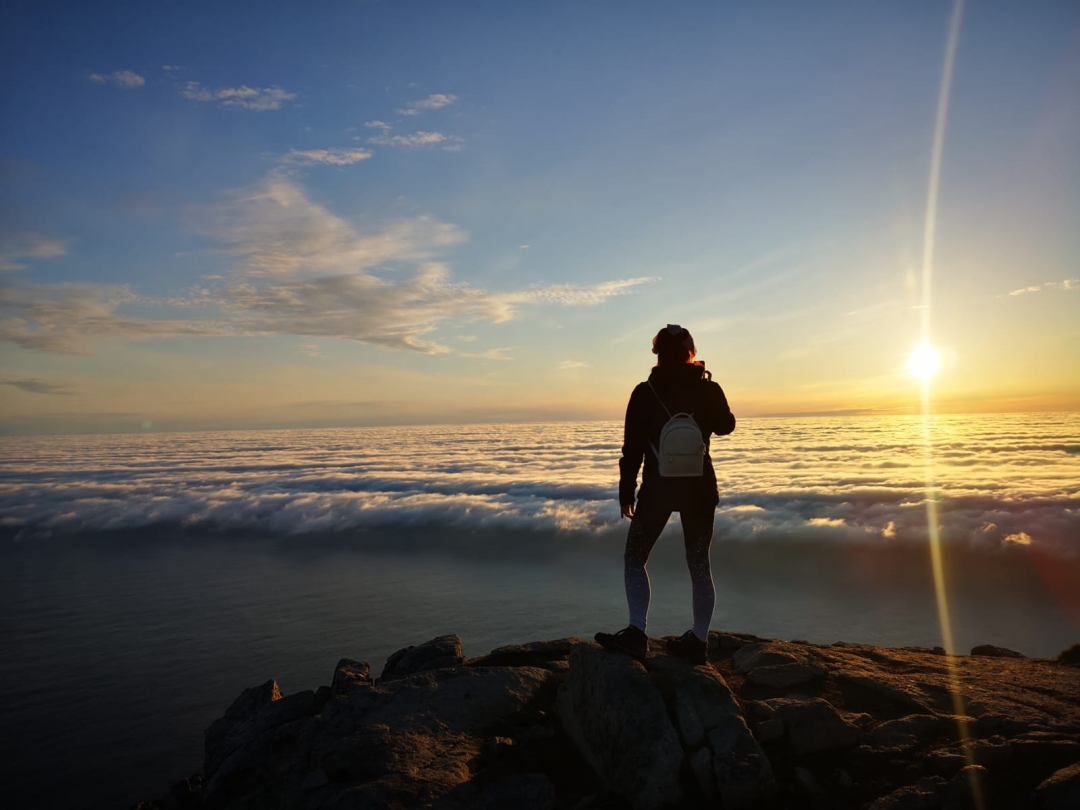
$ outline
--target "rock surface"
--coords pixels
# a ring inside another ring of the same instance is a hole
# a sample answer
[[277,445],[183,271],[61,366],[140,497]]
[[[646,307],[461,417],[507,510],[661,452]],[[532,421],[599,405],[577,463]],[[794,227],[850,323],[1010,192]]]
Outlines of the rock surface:
[[940,650],[776,641],[738,633],[712,633],[709,640],[709,664],[698,667],[654,649],[644,664],[576,638],[507,646],[467,661],[458,636],[444,636],[400,650],[389,658],[376,682],[366,661],[341,658],[326,687],[285,696],[273,679],[244,691],[206,731],[203,771],[174,785],[162,798],[138,803],[139,810],[250,810],[267,807],[307,810],[519,808],[526,810],[649,810],[663,808],[838,808],[845,810],[920,808],[1062,808],[1080,807],[1080,686],[1074,649],[1056,659],[1030,659],[1000,648],[976,647],[971,656],[947,656]]
[[380,681],[396,680],[419,672],[435,670],[459,665],[464,662],[463,643],[458,635],[454,634],[435,638],[420,645],[403,648],[390,656],[383,669]]
[[1059,770],[1052,775],[1039,785],[1036,792],[1044,807],[1048,810],[1074,810],[1080,806],[1080,760],[1076,764]]
[[680,774],[684,758],[683,750],[662,696],[654,687],[644,666],[626,656],[609,653],[592,644],[581,644],[571,651],[569,672],[559,691],[556,704],[559,717],[569,737],[609,791],[623,793],[635,810],[677,804],[683,797]]

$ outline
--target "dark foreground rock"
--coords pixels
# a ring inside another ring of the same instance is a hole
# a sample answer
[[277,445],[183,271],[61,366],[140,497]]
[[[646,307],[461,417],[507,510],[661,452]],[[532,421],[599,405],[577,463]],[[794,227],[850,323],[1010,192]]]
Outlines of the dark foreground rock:
[[1080,808],[1080,676],[1069,655],[1056,660],[1024,658],[1001,648],[982,647],[969,656],[945,656],[941,650],[895,649],[840,643],[829,646],[761,639],[746,634],[713,633],[708,665],[696,667],[660,651],[657,643],[644,664],[576,638],[508,646],[468,661],[457,636],[445,636],[396,652],[373,682],[369,663],[344,657],[326,687],[284,696],[274,680],[245,690],[206,732],[203,772],[175,784],[162,798],[137,804],[140,810],[295,808],[301,810],[449,809],[600,810],[665,808],[869,808],[873,809]]

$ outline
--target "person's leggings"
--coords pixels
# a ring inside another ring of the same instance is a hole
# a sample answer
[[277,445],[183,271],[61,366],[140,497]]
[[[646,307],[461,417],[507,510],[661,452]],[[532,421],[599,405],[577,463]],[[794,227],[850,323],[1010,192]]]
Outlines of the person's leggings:
[[[654,545],[675,509],[660,502],[642,499],[631,521],[624,558],[625,587],[629,610],[630,624],[646,632],[648,610],[651,599],[651,586],[646,565]],[[715,509],[715,504],[708,503],[679,510],[684,536],[686,558],[691,578],[694,622],[692,631],[699,639],[706,640],[714,608],[715,592],[711,569],[710,555]]]

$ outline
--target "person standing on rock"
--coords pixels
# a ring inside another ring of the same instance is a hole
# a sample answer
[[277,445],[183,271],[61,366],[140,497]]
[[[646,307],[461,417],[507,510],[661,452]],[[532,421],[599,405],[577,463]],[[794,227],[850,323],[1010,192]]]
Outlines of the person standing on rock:
[[[732,434],[736,423],[724,394],[702,362],[694,360],[697,351],[691,333],[679,325],[669,325],[654,337],[652,351],[659,358],[647,381],[635,386],[627,406],[620,470],[619,497],[622,517],[631,518],[624,558],[624,574],[630,624],[617,633],[596,633],[596,641],[606,648],[623,652],[643,662],[648,650],[647,616],[651,598],[651,586],[646,566],[650,553],[673,512],[680,514],[692,587],[694,627],[667,644],[669,651],[696,664],[706,664],[707,638],[715,601],[710,555],[715,510],[719,500],[717,483],[709,452],[709,436]],[[644,462],[642,485],[635,501],[638,472]]]

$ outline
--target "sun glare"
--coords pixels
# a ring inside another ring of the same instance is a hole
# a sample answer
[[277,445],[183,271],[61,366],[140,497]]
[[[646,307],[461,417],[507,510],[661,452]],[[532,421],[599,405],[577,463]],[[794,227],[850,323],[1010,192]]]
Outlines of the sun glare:
[[938,352],[929,346],[924,344],[916,348],[909,357],[907,363],[907,369],[914,376],[924,381],[930,379],[940,368],[940,358]]

